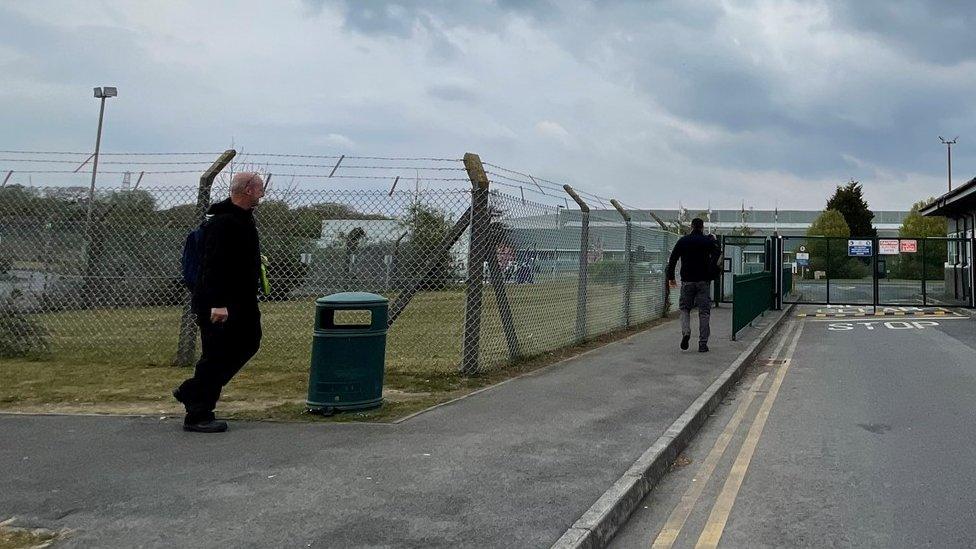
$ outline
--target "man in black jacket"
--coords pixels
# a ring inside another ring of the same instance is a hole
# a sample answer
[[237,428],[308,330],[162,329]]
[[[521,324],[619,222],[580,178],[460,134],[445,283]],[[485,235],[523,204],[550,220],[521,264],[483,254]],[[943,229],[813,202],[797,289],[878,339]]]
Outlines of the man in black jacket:
[[227,422],[215,420],[214,411],[222,389],[258,350],[262,334],[257,298],[261,264],[259,241],[253,211],[264,195],[264,184],[259,174],[243,172],[234,175],[230,189],[230,198],[214,204],[209,208],[203,231],[203,252],[199,278],[192,299],[192,305],[201,332],[202,352],[193,376],[173,391],[174,397],[186,407],[184,430],[199,432],[222,432],[227,430]]
[[691,334],[690,311],[697,306],[699,313],[699,352],[708,352],[709,325],[711,302],[709,289],[712,281],[716,278],[718,269],[717,262],[721,252],[717,243],[713,238],[704,234],[704,221],[696,217],[692,222],[692,232],[680,238],[672,251],[667,268],[667,278],[670,289],[676,288],[675,269],[677,261],[681,259],[681,288],[679,302],[682,332],[681,349],[687,350]]

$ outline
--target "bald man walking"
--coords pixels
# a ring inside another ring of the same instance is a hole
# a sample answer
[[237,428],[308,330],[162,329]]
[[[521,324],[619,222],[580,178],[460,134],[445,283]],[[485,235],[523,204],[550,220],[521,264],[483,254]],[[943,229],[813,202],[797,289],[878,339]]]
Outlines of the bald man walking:
[[261,265],[259,241],[253,211],[264,195],[264,183],[257,173],[242,172],[233,176],[229,198],[210,206],[203,230],[203,249],[199,275],[191,301],[201,332],[202,352],[193,375],[172,392],[174,397],[186,407],[184,430],[208,433],[227,431],[227,423],[215,419],[214,410],[222,389],[258,350],[262,334],[257,298]]

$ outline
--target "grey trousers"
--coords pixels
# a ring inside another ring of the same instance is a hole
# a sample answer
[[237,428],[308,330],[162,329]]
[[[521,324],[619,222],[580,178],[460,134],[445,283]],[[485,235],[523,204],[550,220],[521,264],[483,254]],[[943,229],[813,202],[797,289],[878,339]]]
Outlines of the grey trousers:
[[699,343],[707,343],[710,333],[710,319],[711,299],[710,295],[711,281],[702,281],[700,282],[682,282],[679,299],[679,305],[682,335],[691,335],[691,326],[690,313],[693,308],[698,308],[699,316]]

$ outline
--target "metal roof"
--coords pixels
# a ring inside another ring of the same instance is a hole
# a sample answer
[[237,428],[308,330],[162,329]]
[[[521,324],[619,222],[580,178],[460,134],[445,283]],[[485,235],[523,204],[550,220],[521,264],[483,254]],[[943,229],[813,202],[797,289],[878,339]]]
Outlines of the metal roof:
[[921,215],[928,216],[958,217],[976,211],[976,177],[966,183],[944,194],[919,210]]

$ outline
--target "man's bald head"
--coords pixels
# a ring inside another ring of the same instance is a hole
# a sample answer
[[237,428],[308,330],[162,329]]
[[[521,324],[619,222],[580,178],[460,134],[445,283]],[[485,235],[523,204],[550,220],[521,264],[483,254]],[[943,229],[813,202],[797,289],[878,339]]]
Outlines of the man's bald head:
[[253,186],[255,186],[263,188],[264,184],[260,175],[254,172],[241,172],[234,175],[230,187],[230,191],[231,195],[239,194],[243,193]]
[[241,172],[234,175],[230,187],[231,200],[240,207],[247,209],[251,209],[258,205],[259,201],[264,195],[264,182],[259,174],[252,172]]

